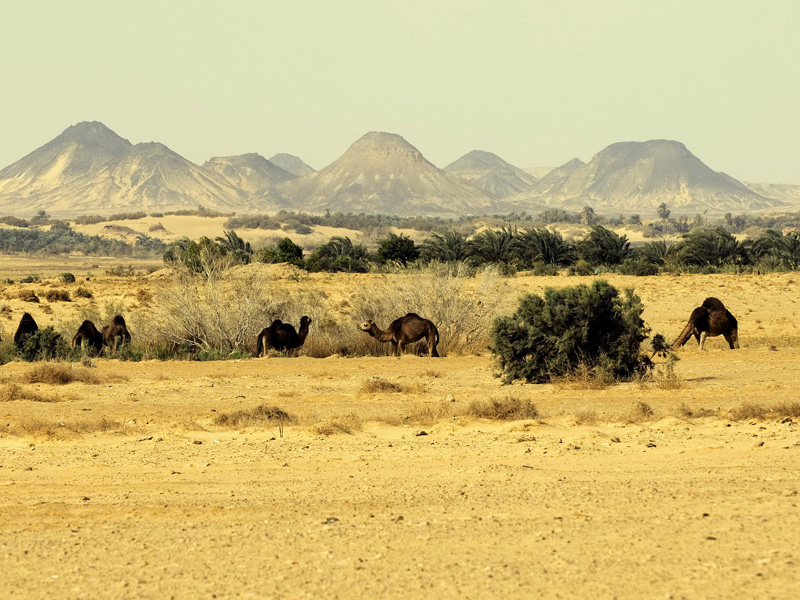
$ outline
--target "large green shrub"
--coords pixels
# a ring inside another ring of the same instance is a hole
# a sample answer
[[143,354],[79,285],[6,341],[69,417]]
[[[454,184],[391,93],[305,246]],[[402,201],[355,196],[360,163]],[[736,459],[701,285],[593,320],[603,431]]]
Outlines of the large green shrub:
[[396,262],[406,266],[410,262],[414,261],[419,257],[420,252],[413,240],[404,234],[398,235],[390,232],[387,237],[379,241],[376,253],[378,258],[382,262]]
[[19,350],[20,358],[27,361],[46,360],[69,357],[70,349],[66,342],[58,332],[57,333],[51,325],[45,328],[37,330],[32,334],[25,338],[22,346]]
[[498,317],[491,328],[492,349],[505,384],[520,379],[530,382],[540,383],[587,368],[596,373],[602,372],[616,379],[628,379],[647,367],[651,362],[640,353],[640,346],[649,333],[641,317],[643,306],[639,298],[629,289],[622,298],[618,290],[603,280],[595,280],[591,286],[581,285],[562,289],[546,288],[543,298],[532,294],[522,297],[516,312],[512,316]]

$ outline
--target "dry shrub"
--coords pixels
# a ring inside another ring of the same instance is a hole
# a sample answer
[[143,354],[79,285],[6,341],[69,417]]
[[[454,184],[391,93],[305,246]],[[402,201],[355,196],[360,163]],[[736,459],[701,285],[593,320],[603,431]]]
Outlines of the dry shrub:
[[56,289],[52,289],[45,292],[40,291],[40,295],[44,296],[48,302],[70,302],[71,300],[69,292],[65,290]]
[[0,309],[0,317],[4,317],[9,320],[13,318],[12,315],[12,311],[11,307],[7,305],[3,305]]
[[491,398],[487,400],[473,400],[469,405],[465,414],[479,418],[497,420],[516,420],[537,419],[539,416],[539,409],[528,399],[520,399],[513,396],[509,395],[503,398]]
[[637,401],[631,411],[625,418],[626,422],[631,423],[637,423],[649,420],[653,418],[655,414],[655,412],[651,406],[647,403],[642,401]]
[[310,429],[316,434],[328,436],[339,433],[353,434],[354,432],[359,431],[363,428],[363,423],[360,417],[353,412],[350,412],[342,415],[337,415],[329,418],[325,421],[319,422],[313,425]]
[[699,418],[710,417],[719,415],[719,409],[705,409],[707,408],[694,409],[683,402],[676,410],[678,416],[689,419],[694,418]]
[[228,413],[220,413],[214,419],[214,424],[219,426],[237,428],[252,426],[275,421],[289,423],[295,420],[293,416],[276,406],[261,404],[250,410],[241,410]]
[[363,393],[404,393],[409,391],[408,387],[379,377],[374,377],[364,381],[359,389]]
[[15,428],[16,432],[26,436],[52,439],[58,439],[74,437],[75,435],[102,432],[112,432],[125,433],[130,429],[119,421],[103,417],[98,418],[63,422],[51,422],[36,418],[23,421]]
[[33,390],[24,387],[16,383],[0,384],[0,402],[22,401],[25,400],[35,402],[58,402],[63,399],[58,396],[50,394],[43,394]]
[[260,270],[241,268],[221,271],[218,276],[205,279],[194,276],[187,270],[173,269],[172,279],[156,290],[154,306],[147,310],[139,311],[132,316],[131,323],[137,334],[137,342],[147,350],[168,344],[181,345],[200,350],[230,353],[237,349],[254,352],[257,334],[274,319],[284,315],[285,295],[278,286],[282,284],[266,277]]
[[599,367],[591,367],[581,362],[577,369],[564,376],[558,377],[553,377],[551,380],[557,389],[573,389],[600,390],[608,388],[616,383],[613,376],[605,370]]
[[599,416],[597,412],[593,409],[582,409],[577,412],[574,416],[576,425],[592,425],[598,422]]
[[[464,265],[435,264],[423,268],[370,280],[368,285],[360,285],[352,297],[353,312],[358,322],[351,325],[355,331],[357,324],[367,319],[373,319],[380,328],[385,329],[391,321],[412,312],[432,321],[436,326],[440,335],[439,351],[440,355],[476,353],[485,350],[489,343],[488,330],[502,298],[497,289],[499,277],[496,269],[488,268],[476,276],[472,276],[470,270]],[[361,331],[360,336],[372,340],[372,348],[380,348],[379,354],[386,353],[388,344],[380,344]],[[416,345],[416,351],[421,353],[426,350],[424,341]]]
[[783,402],[770,406],[757,405],[749,402],[746,402],[730,410],[730,418],[735,421],[750,420],[760,420],[788,418],[796,418],[800,417],[800,402]]
[[17,297],[21,300],[26,302],[39,303],[40,299],[33,290],[25,289],[21,289],[18,293]]
[[82,286],[77,288],[74,293],[76,297],[90,299],[94,298],[92,293],[93,292]]
[[386,420],[391,424],[411,424],[428,425],[463,414],[463,409],[451,402],[440,401],[438,402],[432,402],[418,403],[414,404],[401,420]]
[[153,297],[151,293],[148,289],[144,288],[140,288],[137,292],[135,297],[141,307],[148,307],[152,303]]
[[77,366],[59,362],[42,362],[35,365],[33,369],[27,373],[26,379],[28,383],[42,383],[54,385],[62,385],[77,381],[89,384],[100,384],[100,379],[96,374],[84,367],[76,368]]

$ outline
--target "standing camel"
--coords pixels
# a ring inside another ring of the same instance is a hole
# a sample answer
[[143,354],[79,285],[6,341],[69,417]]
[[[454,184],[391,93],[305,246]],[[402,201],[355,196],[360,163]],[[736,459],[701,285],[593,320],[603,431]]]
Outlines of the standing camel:
[[130,344],[131,336],[127,329],[124,318],[120,315],[113,316],[112,323],[102,329],[103,344],[111,347],[112,352],[116,352],[119,346],[123,344]]
[[257,357],[265,356],[269,349],[280,351],[286,350],[291,355],[296,355],[300,347],[302,347],[308,334],[312,319],[307,316],[303,316],[300,320],[299,332],[290,324],[284,323],[278,319],[274,320],[270,327],[263,329],[259,335],[257,341]]
[[14,336],[14,343],[18,348],[22,348],[26,339],[35,333],[39,328],[32,316],[27,312],[23,314]]
[[104,341],[103,340],[103,334],[99,331],[97,329],[93,322],[89,320],[85,320],[81,325],[72,340],[72,347],[82,346],[84,342],[98,354],[102,351]]
[[439,334],[435,325],[429,320],[425,319],[414,313],[409,313],[404,316],[393,321],[386,330],[381,330],[372,320],[368,320],[359,325],[359,330],[366,332],[380,342],[390,342],[392,346],[392,355],[400,356],[407,344],[413,343],[425,338],[427,341],[429,357],[439,357],[437,346],[439,339]]
[[710,296],[698,307],[693,310],[686,326],[672,346],[684,346],[690,337],[694,336],[698,342],[700,351],[704,349],[705,339],[723,334],[731,349],[739,348],[738,335],[738,323],[735,317],[727,310],[719,299]]

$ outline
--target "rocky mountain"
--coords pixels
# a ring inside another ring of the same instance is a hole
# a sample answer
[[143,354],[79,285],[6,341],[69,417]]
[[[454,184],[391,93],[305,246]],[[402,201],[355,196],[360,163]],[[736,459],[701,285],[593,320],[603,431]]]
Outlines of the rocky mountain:
[[538,180],[542,178],[552,171],[555,167],[530,167],[524,169],[525,172],[533,176]]
[[313,168],[308,165],[298,157],[287,153],[278,153],[269,159],[269,161],[288,172],[293,174],[297,177],[301,177],[316,172]]
[[152,142],[133,145],[100,123],[80,123],[69,128],[56,138],[0,172],[0,212],[31,214],[42,209],[54,215],[71,215],[89,212],[136,209],[171,210],[201,206],[218,210],[233,210],[253,207],[246,192],[232,185],[212,171],[206,170],[187,160],[160,143]]
[[492,199],[481,191],[446,173],[432,164],[412,145],[399,135],[380,132],[370,132],[355,142],[340,158],[321,170],[281,186],[280,191],[297,210],[318,211],[328,209],[333,211],[415,215],[456,215],[485,212],[492,209]]
[[573,210],[589,205],[599,212],[652,213],[664,201],[673,212],[710,212],[745,211],[782,205],[780,201],[761,196],[726,174],[713,171],[697,158],[680,142],[665,140],[654,140],[645,142],[623,142],[612,144],[598,153],[586,164],[570,163],[543,177],[532,193],[515,198],[517,202],[531,201]]
[[444,172],[457,176],[490,195],[497,198],[505,198],[529,191],[533,188],[537,181],[536,177],[512,165],[493,153],[477,150],[473,150],[444,168]]
[[796,206],[800,205],[800,185],[782,184],[769,184],[763,183],[743,182],[749,189],[760,195],[765,197],[779,200],[788,205]]
[[297,177],[294,173],[287,171],[256,153],[226,157],[214,157],[205,162],[202,168],[215,172],[233,186],[251,194],[274,188],[283,183]]

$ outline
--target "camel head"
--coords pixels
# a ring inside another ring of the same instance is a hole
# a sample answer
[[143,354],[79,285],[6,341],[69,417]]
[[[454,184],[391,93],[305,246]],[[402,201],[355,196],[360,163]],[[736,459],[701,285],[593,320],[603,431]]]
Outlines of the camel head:
[[357,327],[361,331],[368,332],[372,330],[372,329],[375,325],[373,321],[371,320],[366,320]]
[[310,325],[313,322],[311,318],[307,316],[302,316],[300,320],[300,327],[301,329],[305,328],[307,329]]

